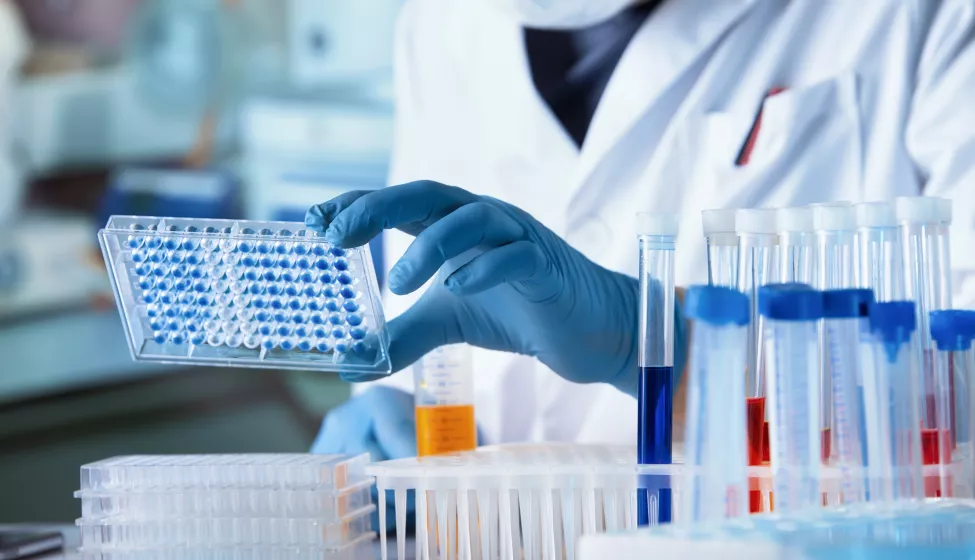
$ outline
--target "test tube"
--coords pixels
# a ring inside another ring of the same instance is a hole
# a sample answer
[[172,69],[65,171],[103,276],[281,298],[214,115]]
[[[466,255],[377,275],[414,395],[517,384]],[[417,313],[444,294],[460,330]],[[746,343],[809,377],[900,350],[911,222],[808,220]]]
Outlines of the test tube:
[[[936,350],[934,354],[933,405],[936,423],[933,427],[924,426],[921,431],[922,460],[924,465],[937,465],[937,477],[925,477],[925,496],[930,497],[959,497],[954,491],[955,476],[959,475],[960,489],[966,495],[960,497],[972,497],[971,484],[965,479],[969,473],[955,473],[955,466],[968,471],[971,443],[968,428],[970,403],[966,397],[971,374],[969,356],[975,331],[970,312],[954,310],[931,311],[929,319],[932,339]],[[963,399],[956,398],[957,391],[963,393]]]
[[940,297],[939,309],[952,309],[952,297],[950,245],[950,228],[953,216],[951,200],[946,198],[935,198],[937,209],[939,226],[937,230],[938,274],[940,281],[939,293]]
[[[674,376],[673,365],[675,285],[674,274],[674,254],[678,225],[676,217],[666,214],[638,213],[640,302],[639,317],[639,348],[638,429],[638,463],[643,464],[670,464],[672,460],[672,423]],[[645,477],[640,479],[645,490],[638,492],[638,525],[648,525],[652,516],[650,495],[653,491],[653,481]],[[657,490],[657,522],[664,523],[671,521],[671,489],[665,481]]]
[[[866,496],[864,461],[866,454],[866,440],[863,426],[862,393],[858,342],[861,337],[869,334],[868,310],[874,299],[873,291],[866,289],[824,290],[823,295],[824,326],[826,345],[826,357],[830,365],[829,370],[832,377],[832,392],[830,396],[834,415],[835,445],[833,460],[840,473],[843,503],[853,503],[863,501]],[[823,448],[823,461],[830,456]]]
[[812,207],[790,207],[777,210],[777,227],[779,239],[779,271],[776,281],[783,283],[801,283],[811,285],[816,284],[816,240]]
[[457,344],[440,347],[428,353],[414,365],[415,409],[417,452],[419,457],[472,450],[477,447],[471,350],[467,345]]
[[855,205],[857,225],[858,259],[858,287],[872,289],[877,302],[901,300],[905,297],[904,289],[902,259],[903,257],[899,231],[893,205],[888,202],[863,202]]
[[744,386],[740,381],[740,373],[745,365],[745,346],[750,310],[748,297],[732,288],[712,286],[692,286],[685,292],[684,315],[693,321],[694,334],[689,351],[689,375],[687,390],[687,425],[685,435],[685,467],[682,518],[690,522],[710,521],[743,515],[748,512],[748,487],[745,424],[746,420]]
[[739,241],[735,228],[735,209],[713,209],[702,211],[703,228],[707,246],[708,270],[708,284],[714,286],[722,286],[732,288],[737,286],[738,270]]
[[765,320],[765,335],[769,355],[768,368],[770,427],[770,452],[776,513],[786,513],[822,505],[819,482],[822,465],[820,455],[820,413],[818,388],[819,364],[817,326],[823,315],[823,297],[821,292],[800,284],[781,284],[762,287],[759,293],[760,314]]
[[923,497],[920,436],[919,389],[916,374],[918,363],[914,332],[916,328],[915,303],[899,301],[873,303],[869,309],[870,336],[861,339],[860,349],[863,368],[863,383],[867,445],[867,469],[870,502],[885,502]]
[[[855,288],[856,212],[853,206],[847,203],[828,203],[812,206],[817,243],[817,279],[814,286],[821,290]],[[821,355],[820,365],[821,369],[820,382],[821,409],[820,416],[823,442],[822,447],[824,462],[832,455],[832,423],[833,419],[830,363],[825,354],[825,334],[821,327],[819,331]]]
[[[763,329],[764,321],[758,310],[758,293],[761,287],[772,282],[776,264],[776,252],[778,243],[776,209],[741,209],[736,212],[735,224],[739,239],[739,259],[737,289],[749,296],[751,308],[746,349],[747,354],[745,371],[748,444],[750,465],[761,465],[768,456],[768,425],[766,421],[766,379]],[[760,492],[752,493],[751,511],[761,511]]]

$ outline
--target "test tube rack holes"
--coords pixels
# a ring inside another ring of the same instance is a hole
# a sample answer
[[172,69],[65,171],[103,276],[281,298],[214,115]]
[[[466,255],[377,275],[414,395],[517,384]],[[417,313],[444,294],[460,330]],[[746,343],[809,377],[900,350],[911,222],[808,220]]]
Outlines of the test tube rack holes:
[[330,245],[322,233],[306,229],[301,223],[261,222],[113,216],[98,234],[134,359],[257,367],[363,371],[389,374],[388,341],[378,288],[368,247],[345,249]]

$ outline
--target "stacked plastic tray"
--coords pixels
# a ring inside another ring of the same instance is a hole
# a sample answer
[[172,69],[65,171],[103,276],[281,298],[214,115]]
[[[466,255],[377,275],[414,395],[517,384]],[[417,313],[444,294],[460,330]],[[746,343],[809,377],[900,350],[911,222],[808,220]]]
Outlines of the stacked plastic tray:
[[623,533],[585,536],[580,543],[580,560],[633,560],[649,558],[664,560],[747,558],[753,560],[856,560],[868,558],[895,558],[899,560],[969,559],[975,556],[975,502],[968,500],[943,499],[937,500],[855,504],[849,507],[813,509],[786,516],[767,514],[747,516],[712,524],[673,525]]
[[84,557],[93,559],[220,558],[358,559],[371,557],[374,537],[369,516],[376,510],[371,497],[372,478],[364,474],[368,454],[355,457],[314,455],[195,455],[115,457],[81,467],[81,489],[74,495],[81,500],[82,517],[78,519]]
[[358,373],[389,373],[388,341],[376,278],[368,247],[347,249],[331,246],[321,232],[309,230],[299,223],[186,219],[134,216],[113,216],[98,234],[133,357],[138,360],[211,365],[322,370]]
[[[572,560],[577,557],[577,540],[583,535],[637,528],[638,494],[646,493],[651,525],[660,518],[658,496],[670,492],[673,520],[680,521],[681,465],[636,465],[635,448],[626,446],[551,444],[537,445],[523,444],[480,448],[476,451],[415,459],[403,459],[373,464],[365,470],[375,476],[379,494],[380,524],[385,523],[386,499],[393,499],[396,529],[396,550],[388,550],[385,534],[381,536],[382,558],[406,558],[407,500],[415,499],[417,526],[414,555],[418,559],[476,558],[485,559],[543,558]],[[766,469],[758,468],[753,479],[753,490],[761,490],[765,501],[769,501],[771,482]]]

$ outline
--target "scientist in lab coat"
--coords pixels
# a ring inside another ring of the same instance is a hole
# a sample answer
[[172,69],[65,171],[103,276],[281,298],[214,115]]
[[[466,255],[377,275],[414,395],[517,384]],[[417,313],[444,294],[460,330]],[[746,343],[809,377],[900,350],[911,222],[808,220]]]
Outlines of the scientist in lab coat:
[[[843,200],[853,202],[925,194],[954,200],[953,251],[955,304],[975,304],[975,64],[975,3],[971,0],[673,0],[642,2],[611,0],[407,0],[399,20],[395,53],[396,137],[390,182],[393,194],[382,205],[344,202],[320,210],[311,220],[328,229],[331,220],[373,222],[360,236],[398,225],[387,232],[386,263],[397,263],[420,230],[391,223],[389,209],[444,196],[439,183],[493,198],[529,215],[596,269],[637,276],[637,211],[673,213],[682,220],[676,253],[677,285],[706,282],[706,258],[700,223],[701,209],[728,207],[775,207]],[[476,415],[482,444],[531,440],[633,444],[636,439],[636,400],[618,383],[606,383],[599,365],[588,364],[591,377],[572,368],[588,356],[576,353],[572,360],[475,348]],[[372,384],[357,385],[353,399],[327,416],[313,450],[317,452],[372,452],[375,460],[415,453],[412,422],[412,377],[407,370]],[[600,306],[635,310],[635,299],[608,297],[612,280],[588,297]],[[390,318],[408,311],[424,291],[410,286],[406,296],[385,299]],[[412,322],[414,332],[438,327],[434,316]],[[516,338],[534,326],[506,326]],[[468,340],[482,346],[510,349],[502,344]],[[542,325],[558,335],[563,324]],[[635,331],[614,334],[635,339]],[[566,341],[565,353],[577,351]]]

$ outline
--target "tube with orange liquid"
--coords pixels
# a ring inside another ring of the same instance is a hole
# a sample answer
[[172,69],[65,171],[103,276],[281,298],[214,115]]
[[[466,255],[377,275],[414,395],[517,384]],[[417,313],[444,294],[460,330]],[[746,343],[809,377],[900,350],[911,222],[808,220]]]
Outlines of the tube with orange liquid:
[[419,457],[473,450],[477,447],[475,417],[473,399],[473,380],[471,350],[468,345],[450,345],[435,349],[422,358],[414,367],[416,432]]

